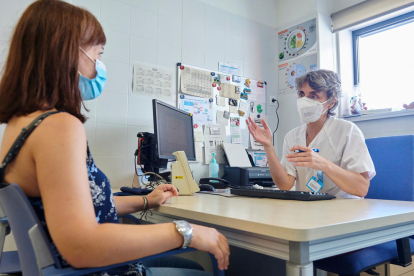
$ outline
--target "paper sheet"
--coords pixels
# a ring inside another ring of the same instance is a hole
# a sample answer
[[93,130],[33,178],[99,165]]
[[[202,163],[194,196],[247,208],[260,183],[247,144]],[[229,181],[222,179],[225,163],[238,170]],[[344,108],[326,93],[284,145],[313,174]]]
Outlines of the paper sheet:
[[[249,100],[251,101],[258,102],[266,102],[266,91],[265,87],[264,82],[258,81],[252,81],[252,83],[250,85],[251,92],[249,96]],[[262,83],[263,87],[259,87],[258,84],[258,83]]]
[[236,65],[232,65],[228,63],[221,63],[220,61],[219,66],[219,72],[220,72],[232,75],[239,75],[238,70],[238,66]]
[[231,117],[230,120],[230,128],[231,140],[233,144],[240,144],[242,143],[241,136],[240,122],[240,118],[236,117]]
[[239,107],[238,114],[243,117],[248,117],[249,115],[249,104],[248,102],[244,100],[240,100],[239,103],[240,101]]
[[[261,117],[259,118],[256,117],[258,116],[254,114],[250,114],[250,117],[259,127],[263,129],[264,128],[261,122],[262,118],[263,119],[267,122],[267,116],[261,115]],[[250,137],[251,147],[253,149],[260,150],[264,150],[264,148],[260,143],[255,140],[251,134],[250,133]]]
[[179,98],[179,107],[183,110],[193,114],[193,120],[194,128],[196,129],[202,126],[202,125],[209,124],[213,123],[214,119],[214,114],[212,106],[208,99],[196,97],[185,95],[183,99]]
[[227,126],[229,121],[229,119],[225,118],[224,115],[224,111],[222,111],[218,110],[216,114],[216,123],[222,125]]
[[236,144],[224,143],[223,146],[228,161],[230,166],[233,167],[252,167],[247,153],[243,145],[241,144]]
[[196,161],[197,162],[203,162],[203,144],[205,143],[201,142],[195,142]]
[[240,99],[240,94],[236,93],[236,86],[232,84],[226,83],[222,83],[221,85],[221,89],[219,92],[220,97],[235,99],[237,100]]
[[214,94],[213,89],[213,77],[209,71],[206,71],[188,67],[185,67],[184,70],[181,70],[181,92],[185,94],[206,98],[213,98]]
[[133,81],[133,94],[142,94],[157,98],[164,97],[171,97],[172,93],[172,79],[173,71],[169,69],[154,66],[150,66],[145,64],[134,64]]
[[218,106],[225,107],[226,103],[226,98],[218,96],[216,96],[216,103]]
[[205,125],[204,131],[205,147],[205,164],[210,164],[212,159],[212,153],[216,153],[216,156],[215,156],[217,163],[222,164],[224,163],[224,153],[222,145],[226,140],[226,127],[221,125]]
[[201,127],[194,129],[194,136],[195,142],[204,142],[204,133],[203,135],[202,127]]

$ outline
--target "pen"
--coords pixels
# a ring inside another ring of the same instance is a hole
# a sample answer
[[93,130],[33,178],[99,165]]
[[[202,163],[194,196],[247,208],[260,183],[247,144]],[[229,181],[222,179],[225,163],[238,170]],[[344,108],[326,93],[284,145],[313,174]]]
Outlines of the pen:
[[[293,152],[298,153],[304,152],[301,150],[296,150]],[[313,149],[311,150],[318,153],[319,151],[319,149]]]

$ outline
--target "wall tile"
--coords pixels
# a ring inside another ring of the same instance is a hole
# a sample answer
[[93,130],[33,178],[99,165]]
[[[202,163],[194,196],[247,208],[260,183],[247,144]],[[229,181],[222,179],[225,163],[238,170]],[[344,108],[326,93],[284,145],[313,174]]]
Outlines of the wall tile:
[[123,63],[129,63],[129,52],[130,38],[128,34],[110,30],[105,30],[107,41],[104,52],[102,58]]
[[407,132],[405,131],[398,131],[396,132],[383,132],[379,133],[377,137],[383,137],[398,136],[407,135]]
[[111,189],[118,189],[125,186],[126,174],[126,157],[94,157],[94,160],[99,169],[107,176],[111,184]]
[[158,21],[156,13],[141,9],[133,7],[131,9],[131,33],[132,35],[152,40],[157,40],[157,21]]
[[132,126],[128,126],[127,139],[127,157],[133,157],[134,155],[135,150],[137,149],[138,143],[138,139],[137,134],[140,132],[147,132],[154,133],[154,131],[153,127],[148,127]]
[[95,153],[95,148],[96,140],[95,136],[96,130],[96,122],[91,121],[87,121],[84,125],[84,127],[88,143],[89,148],[93,156]]
[[244,42],[242,39],[230,36],[226,36],[225,41],[225,57],[226,59],[230,59],[241,62],[244,62],[243,58],[244,52]]
[[224,47],[225,35],[222,33],[216,33],[212,31],[207,31],[206,29],[205,36],[205,53],[217,56],[224,58],[225,54],[225,45]]
[[135,95],[130,93],[128,101],[128,126],[135,125],[133,126],[153,127],[152,99],[150,97],[140,96]]
[[204,54],[201,52],[197,52],[189,50],[184,50],[183,48],[182,61],[185,65],[186,64],[202,68],[204,65]]
[[260,63],[263,68],[276,68],[277,64],[276,57],[276,53],[275,49],[265,47],[261,47],[260,53],[261,58],[259,61]]
[[210,5],[205,4],[205,30],[211,31],[217,33],[224,33],[225,31],[225,21],[226,11],[217,8]]
[[130,29],[130,6],[127,5],[120,2],[115,1],[111,0],[101,0],[101,23],[105,30],[112,30],[127,33],[129,33]]
[[127,85],[129,77],[128,78],[129,70],[129,64],[116,62],[110,60],[102,59],[102,60],[106,66],[107,72],[107,81],[104,90],[104,92],[108,91],[112,92],[123,93],[128,93],[128,87]]
[[228,35],[243,39],[244,37],[244,28],[245,22],[244,24],[245,19],[242,17],[238,15],[234,14],[230,12],[226,12],[225,23],[225,29],[226,35]]
[[[135,159],[132,157],[127,157],[126,160],[126,173],[125,182],[125,186],[131,187],[133,182],[135,171]],[[141,173],[139,169],[139,166],[137,166],[138,174],[139,176]]]
[[407,126],[407,131],[414,131],[414,116],[407,116],[406,118],[407,122],[406,120]]
[[204,52],[204,30],[203,26],[199,25],[196,25],[192,23],[185,23],[184,21],[183,28],[183,35],[182,46],[183,50],[187,50],[196,51],[202,53]]
[[244,43],[244,50],[243,48],[244,55],[243,59],[244,63],[252,64],[256,64],[261,62],[261,52],[260,45],[256,43],[253,41],[249,41],[245,40]]
[[201,1],[189,0],[183,0],[183,22],[188,23],[192,23],[198,25],[204,25],[204,3],[200,2]]
[[83,105],[81,107],[81,113],[88,118],[88,121],[96,122],[96,109],[97,99],[93,100],[85,101],[83,102],[87,110],[88,108],[89,112],[86,111]]
[[215,71],[218,71],[218,64],[221,63],[219,62],[224,63],[224,58],[222,57],[212,55],[208,54],[205,54],[205,63],[204,68],[207,69]]
[[130,40],[130,63],[141,63],[152,64],[152,65],[156,64],[157,52],[157,44],[156,40],[150,40],[144,39],[139,37],[131,36]]
[[182,11],[183,7],[182,0],[158,0],[158,14],[160,15],[164,15],[173,18],[181,20],[182,18]]
[[406,117],[394,117],[396,118],[391,118],[387,119],[379,120],[379,128],[381,133],[388,133],[395,132],[406,131]]
[[90,12],[99,20],[100,20],[100,12],[101,4],[100,0],[73,0],[72,3],[74,5],[84,8]]
[[131,4],[131,0],[116,0],[114,1],[121,2],[127,4]]
[[252,20],[248,19],[244,20],[244,38],[245,40],[254,41],[258,41],[260,38],[260,24]]
[[6,126],[6,124],[0,124],[0,141],[2,141],[2,140]]
[[377,120],[372,120],[368,121],[364,121],[356,122],[355,123],[359,129],[363,132],[364,135],[378,134],[380,131],[379,125],[379,121]]
[[109,124],[97,123],[96,128],[96,137],[95,156],[120,156],[125,157],[126,155],[127,128],[126,125],[117,125]]
[[158,4],[158,0],[131,0],[131,5],[141,9],[144,9],[153,12],[157,13],[158,7],[157,9]]
[[123,94],[107,92],[101,95],[98,99],[97,106],[97,122],[100,123],[115,124],[122,125],[126,125],[127,121],[127,106],[128,98],[127,94]]
[[181,62],[181,48],[179,47],[163,43],[158,43],[157,65],[171,69],[174,69],[174,73],[176,68],[178,62]]
[[158,17],[158,42],[169,43],[167,44],[181,47],[182,35],[182,25],[181,21],[176,19],[160,15]]

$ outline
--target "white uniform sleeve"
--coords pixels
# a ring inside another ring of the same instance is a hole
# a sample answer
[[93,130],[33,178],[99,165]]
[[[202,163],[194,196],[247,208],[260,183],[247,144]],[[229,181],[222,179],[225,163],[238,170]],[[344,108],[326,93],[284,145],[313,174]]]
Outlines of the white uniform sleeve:
[[352,126],[348,135],[344,149],[341,164],[341,168],[354,172],[361,173],[368,172],[369,176],[369,179],[372,179],[376,174],[374,165],[366,145],[365,143],[365,139],[360,129],[356,125],[352,124]]
[[292,148],[293,147],[288,144],[286,137],[285,137],[283,146],[283,150],[282,155],[281,164],[287,173],[287,174],[291,175],[297,179],[297,172],[296,168],[292,162],[288,162],[286,155],[290,154],[291,153],[290,148]]

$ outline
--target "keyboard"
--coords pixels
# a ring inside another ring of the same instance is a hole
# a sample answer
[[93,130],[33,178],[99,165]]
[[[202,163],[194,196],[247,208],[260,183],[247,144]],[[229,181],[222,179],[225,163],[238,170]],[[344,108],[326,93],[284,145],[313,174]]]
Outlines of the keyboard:
[[252,197],[271,198],[276,199],[291,200],[308,201],[325,200],[329,200],[337,197],[324,193],[307,192],[299,191],[286,191],[271,189],[255,189],[251,187],[244,187],[242,188],[234,188],[230,190],[230,193],[235,195]]

